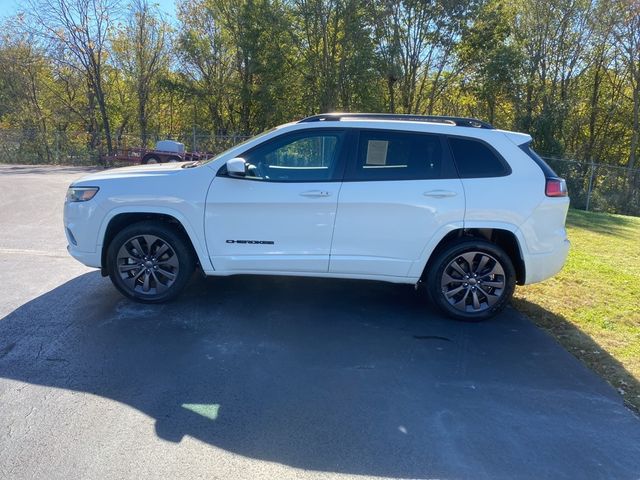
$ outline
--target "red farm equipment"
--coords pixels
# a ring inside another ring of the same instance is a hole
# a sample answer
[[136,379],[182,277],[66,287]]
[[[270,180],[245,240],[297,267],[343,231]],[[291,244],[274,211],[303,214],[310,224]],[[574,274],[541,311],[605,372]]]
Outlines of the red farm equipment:
[[170,140],[157,141],[155,148],[150,149],[135,147],[126,147],[117,149],[114,154],[102,157],[106,164],[123,163],[150,164],[171,162],[175,162],[205,160],[214,156],[213,154],[205,152],[186,152],[183,144],[179,142]]

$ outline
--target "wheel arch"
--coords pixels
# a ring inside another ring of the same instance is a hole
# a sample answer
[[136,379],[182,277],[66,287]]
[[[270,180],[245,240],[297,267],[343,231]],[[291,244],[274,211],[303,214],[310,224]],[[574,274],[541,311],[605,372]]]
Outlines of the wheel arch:
[[526,275],[526,268],[522,248],[521,241],[518,237],[518,230],[503,226],[493,226],[489,227],[480,227],[458,228],[448,231],[438,242],[429,255],[425,262],[420,275],[422,281],[431,267],[434,260],[442,250],[448,246],[453,242],[472,239],[475,238],[488,241],[498,246],[504,250],[510,258],[516,271],[516,284],[521,285],[525,283]]
[[174,229],[187,240],[198,261],[198,263],[204,271],[213,270],[206,251],[199,240],[194,230],[189,223],[180,213],[166,209],[142,208],[138,209],[134,208],[128,208],[123,210],[119,209],[112,211],[104,221],[100,230],[99,237],[102,241],[101,246],[101,275],[107,276],[106,263],[106,257],[108,248],[115,235],[124,227],[131,224],[146,220],[153,220],[170,226]]

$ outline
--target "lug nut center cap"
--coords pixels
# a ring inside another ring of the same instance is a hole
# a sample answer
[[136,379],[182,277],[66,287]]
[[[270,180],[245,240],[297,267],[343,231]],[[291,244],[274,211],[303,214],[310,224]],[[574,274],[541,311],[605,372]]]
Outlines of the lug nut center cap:
[[153,266],[153,262],[151,261],[147,261],[144,263],[145,267],[150,268]]

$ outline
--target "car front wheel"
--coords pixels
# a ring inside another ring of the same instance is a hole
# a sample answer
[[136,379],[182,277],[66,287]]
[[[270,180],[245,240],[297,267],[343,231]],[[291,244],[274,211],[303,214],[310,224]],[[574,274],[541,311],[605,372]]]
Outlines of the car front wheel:
[[504,250],[492,243],[482,240],[474,239],[457,242],[439,253],[427,275],[427,286],[430,298],[447,315],[456,319],[468,321],[480,321],[496,315],[507,305],[515,289],[515,270],[511,260]]
[[117,289],[126,296],[140,302],[149,303],[160,303],[171,299],[178,295],[188,282],[195,268],[194,256],[186,240],[169,225],[148,221],[129,225],[117,234],[109,245],[107,255],[107,267],[110,278]]

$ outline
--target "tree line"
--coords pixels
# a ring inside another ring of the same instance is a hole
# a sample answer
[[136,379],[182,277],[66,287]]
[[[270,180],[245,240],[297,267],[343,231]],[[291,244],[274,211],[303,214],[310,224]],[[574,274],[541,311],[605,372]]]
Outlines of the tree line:
[[321,111],[359,111],[476,116],[500,127],[531,133],[541,153],[636,168],[639,148],[640,72],[640,3],[636,0],[376,0],[177,0],[177,19],[167,19],[152,0],[26,0],[23,10],[3,23],[0,36],[0,127],[29,133],[33,152],[41,162],[52,162],[61,141],[52,137],[67,132],[82,132],[64,141],[81,143],[94,152],[109,153],[133,136],[142,147],[161,137],[189,140],[194,133],[251,135],[273,126]]

